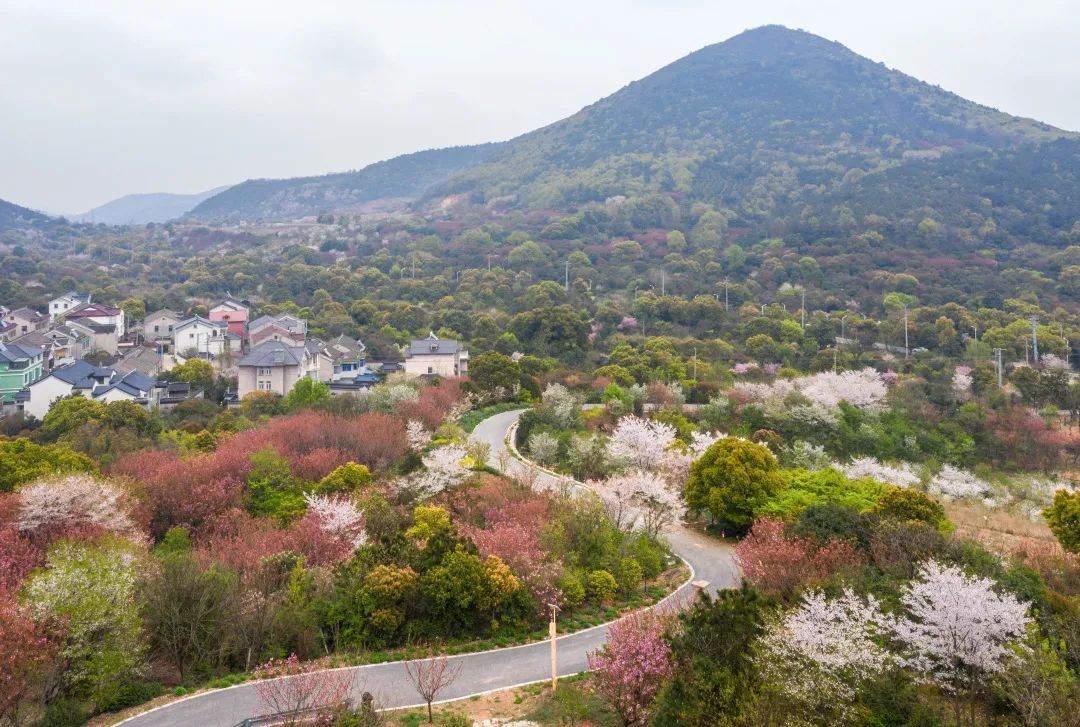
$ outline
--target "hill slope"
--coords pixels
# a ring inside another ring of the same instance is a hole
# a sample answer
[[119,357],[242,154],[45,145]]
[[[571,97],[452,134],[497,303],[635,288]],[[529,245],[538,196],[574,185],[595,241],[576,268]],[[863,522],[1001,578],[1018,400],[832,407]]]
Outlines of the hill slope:
[[47,215],[0,199],[0,231],[11,229],[31,227],[35,225],[51,223],[54,219]]
[[116,225],[131,224],[143,224],[153,222],[165,222],[182,216],[206,199],[227,189],[227,185],[195,194],[149,193],[127,195],[109,202],[82,214],[76,215],[71,218],[75,222],[92,222]]
[[486,198],[516,193],[522,206],[563,208],[616,195],[656,191],[708,196],[719,192],[743,203],[756,187],[783,185],[788,193],[802,186],[827,187],[858,175],[961,150],[993,150],[1077,135],[984,107],[866,59],[841,45],[805,32],[770,25],[746,32],[724,42],[701,49],[565,119],[508,142],[491,160],[460,175],[439,189],[439,193],[477,192]]
[[370,165],[357,171],[321,176],[274,180],[266,179],[245,181],[207,199],[191,210],[190,217],[213,221],[226,221],[305,217],[328,211],[349,209],[380,199],[398,198],[415,199],[453,175],[487,159],[499,145],[486,144],[424,151],[397,157]]

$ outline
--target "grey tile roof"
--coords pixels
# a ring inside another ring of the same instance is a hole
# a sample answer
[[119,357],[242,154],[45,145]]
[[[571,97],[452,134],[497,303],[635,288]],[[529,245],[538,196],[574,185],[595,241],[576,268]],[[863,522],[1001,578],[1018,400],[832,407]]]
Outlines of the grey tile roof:
[[0,361],[12,363],[24,360],[32,359],[43,354],[43,348],[37,346],[27,345],[20,343],[0,343]]
[[432,333],[425,339],[411,341],[409,346],[405,353],[406,357],[410,357],[420,355],[439,355],[454,354],[460,352],[462,349],[460,342],[452,339],[440,340]]
[[238,362],[237,366],[275,367],[300,365],[304,358],[306,350],[303,346],[290,346],[281,341],[270,340],[262,343],[255,347]]

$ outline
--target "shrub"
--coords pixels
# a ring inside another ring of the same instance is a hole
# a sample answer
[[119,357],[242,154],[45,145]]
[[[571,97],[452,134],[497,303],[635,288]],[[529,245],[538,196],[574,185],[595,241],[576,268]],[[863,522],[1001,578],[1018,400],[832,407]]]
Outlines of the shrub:
[[1055,536],[1065,549],[1074,552],[1080,552],[1080,490],[1070,493],[1064,490],[1059,490],[1054,497],[1052,505],[1044,511],[1044,516]]
[[619,587],[616,579],[608,570],[595,570],[590,572],[587,578],[586,589],[589,597],[602,604],[612,603]]
[[637,561],[632,558],[624,558],[620,563],[616,575],[616,579],[620,590],[625,593],[631,593],[640,587],[643,577],[643,570],[641,565]]
[[829,468],[820,471],[792,470],[780,472],[782,488],[771,497],[761,509],[761,514],[779,517],[786,520],[793,519],[810,506],[831,503],[861,511],[869,510],[875,506],[885,487],[879,483],[868,479],[851,480],[836,470]]
[[935,499],[921,492],[907,488],[888,486],[883,493],[874,509],[874,513],[884,518],[910,523],[920,523],[938,529],[947,529],[949,523],[942,505]]
[[871,529],[866,517],[855,508],[840,505],[833,503],[812,505],[803,511],[796,522],[788,527],[787,532],[792,536],[812,539],[822,543],[834,539],[846,541],[864,550],[869,547]]
[[580,572],[567,570],[560,578],[558,582],[558,586],[563,595],[563,602],[566,607],[573,608],[581,605],[584,601],[586,594],[586,589],[583,583]]

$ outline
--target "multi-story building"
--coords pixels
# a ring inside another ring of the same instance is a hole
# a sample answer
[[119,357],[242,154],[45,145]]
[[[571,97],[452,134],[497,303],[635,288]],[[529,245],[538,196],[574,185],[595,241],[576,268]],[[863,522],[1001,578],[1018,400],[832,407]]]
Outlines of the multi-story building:
[[0,399],[6,404],[13,404],[16,393],[39,380],[43,373],[45,351],[44,347],[15,343],[0,343]]
[[433,332],[425,339],[411,341],[405,352],[404,371],[409,374],[416,375],[450,377],[462,377],[467,375],[469,356],[468,351],[464,349],[459,341],[447,339],[442,341]]

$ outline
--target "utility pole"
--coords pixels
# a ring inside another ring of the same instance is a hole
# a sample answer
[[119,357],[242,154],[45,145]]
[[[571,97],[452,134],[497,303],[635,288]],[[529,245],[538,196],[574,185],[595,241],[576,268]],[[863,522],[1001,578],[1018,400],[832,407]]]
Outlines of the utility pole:
[[491,261],[492,255],[488,253],[486,257],[487,261],[487,268],[489,272],[491,269]]
[[1037,336],[1037,327],[1038,319],[1035,315],[1030,318],[1032,326],[1032,346],[1034,363],[1038,365],[1039,361],[1038,345]]
[[846,340],[845,326],[845,322],[848,315],[846,314],[841,317],[841,339]]
[[662,274],[662,296],[666,296],[666,272],[663,268],[661,272]]
[[905,360],[910,357],[909,337],[908,326],[908,306],[904,305],[904,332],[905,354]]
[[723,282],[724,288],[725,312],[729,311],[729,303],[728,288],[729,282],[726,277]]
[[695,345],[693,351],[693,378],[696,382],[697,378],[697,350]]
[[567,293],[569,290],[569,261],[568,258],[565,262],[564,285],[564,289]]
[[973,325],[974,334],[974,338],[975,342],[978,342],[978,328],[976,323],[975,325]]
[[805,332],[805,311],[806,313],[805,304],[805,286],[801,290],[801,327]]
[[837,353],[838,345],[834,342],[833,351],[834,354],[833,369],[834,374],[837,370]]
[[997,382],[999,388],[1002,388],[1003,384],[1003,373],[1002,360],[1003,348],[995,348],[994,351],[996,360]]

